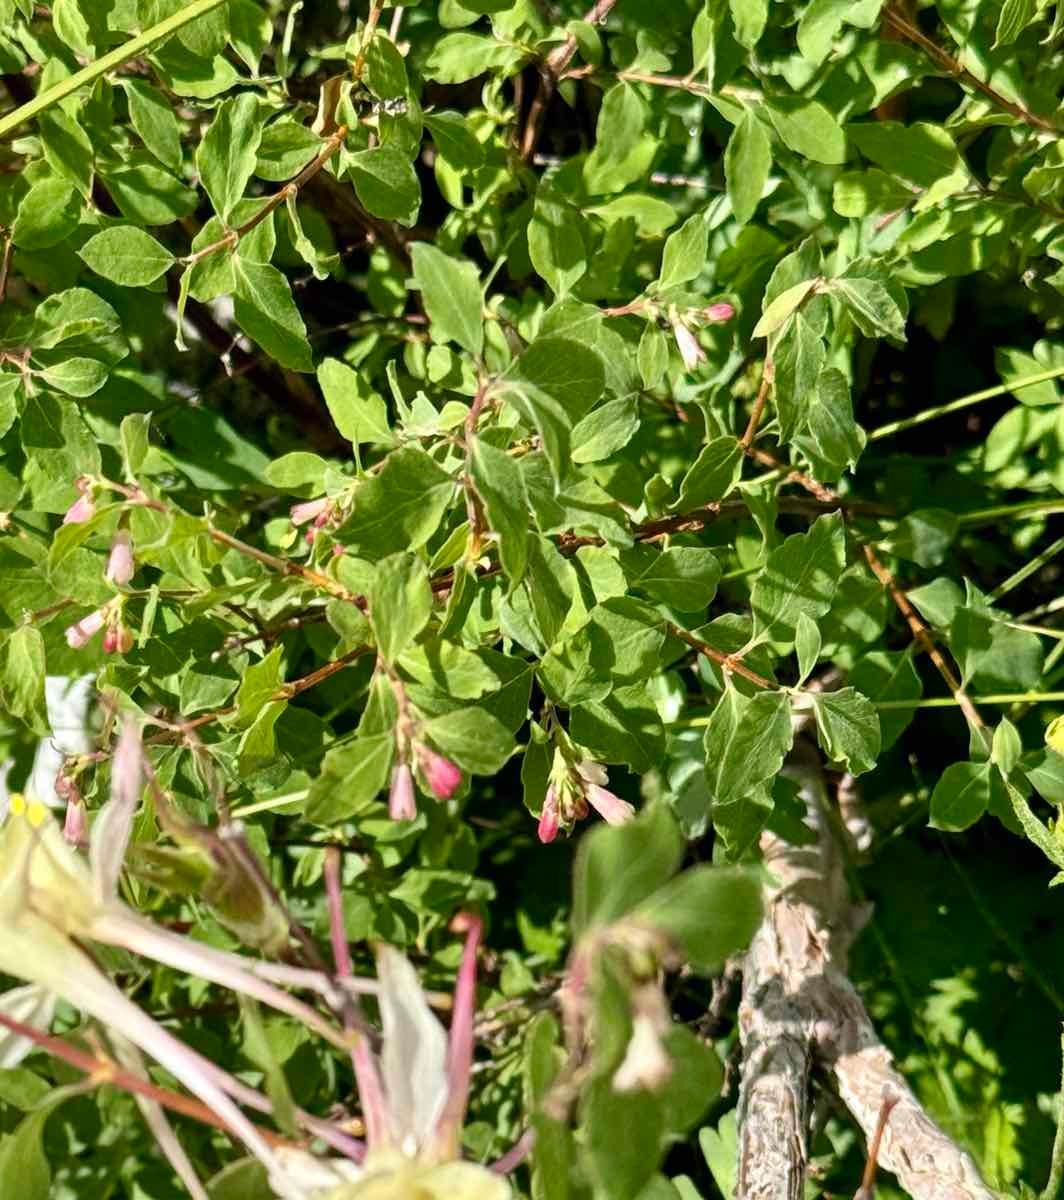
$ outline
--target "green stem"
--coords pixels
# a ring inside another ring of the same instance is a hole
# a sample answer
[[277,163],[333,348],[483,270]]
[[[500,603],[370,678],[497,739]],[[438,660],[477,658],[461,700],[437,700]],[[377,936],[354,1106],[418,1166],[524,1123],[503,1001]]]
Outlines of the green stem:
[[[972,703],[979,704],[1007,705],[1017,703],[1064,702],[1064,691],[1031,691],[1018,693],[1002,693],[971,697]],[[874,703],[879,710],[946,708],[956,706],[958,702],[953,696],[913,700],[879,701]]]
[[1064,536],[1053,542],[1049,547],[1027,563],[1006,579],[988,594],[988,598],[991,602],[995,602],[1014,588],[1018,586],[1064,549]]
[[90,84],[108,72],[139,56],[159,42],[200,17],[221,6],[224,0],[193,0],[188,6],[173,14],[41,93],[33,99],[0,119],[0,137],[6,136],[18,127],[74,93],[85,84]]
[[1037,500],[1008,505],[1002,505],[972,512],[959,514],[960,523],[966,525],[986,523],[1005,518],[1034,514],[1047,514],[1064,511],[1064,496],[1049,500]]
[[[1064,1063],[1062,1063],[1061,1089],[1058,1099],[1057,1128],[1052,1152],[1050,1176],[1045,1188],[1041,1194],[1040,1200],[1057,1200],[1064,1182]],[[1064,1059],[1064,1035],[1061,1040],[1062,1059]]]
[[950,413],[958,411],[984,401],[1064,376],[1064,366],[1019,378],[1003,384],[964,396],[944,404],[924,410],[912,416],[889,423],[869,432],[867,436],[869,442],[880,440]]

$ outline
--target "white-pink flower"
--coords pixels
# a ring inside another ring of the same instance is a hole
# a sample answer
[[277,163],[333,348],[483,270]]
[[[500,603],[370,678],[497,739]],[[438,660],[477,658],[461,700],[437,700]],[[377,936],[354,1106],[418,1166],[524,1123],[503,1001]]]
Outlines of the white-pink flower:
[[559,816],[558,795],[556,788],[552,783],[547,790],[541,811],[538,827],[538,836],[541,843],[547,844],[554,841],[558,833],[560,820]]
[[126,586],[133,577],[135,566],[134,562],[132,536],[128,529],[121,528],[116,531],[112,540],[105,572],[105,579],[120,586]]
[[83,648],[103,627],[105,623],[105,610],[97,609],[87,615],[77,622],[67,627],[65,631],[65,636],[69,646],[75,649]]
[[402,821],[415,820],[417,813],[413,775],[408,763],[398,763],[393,770],[389,798],[389,815],[393,820]]
[[694,370],[702,363],[706,361],[706,354],[694,334],[675,312],[670,318],[675,341],[685,366],[689,370]]
[[300,526],[325,514],[331,503],[328,497],[321,497],[317,499],[303,502],[290,507],[290,518],[293,525]]
[[96,504],[91,494],[84,492],[71,505],[64,515],[62,524],[77,524],[89,521],[96,514]]

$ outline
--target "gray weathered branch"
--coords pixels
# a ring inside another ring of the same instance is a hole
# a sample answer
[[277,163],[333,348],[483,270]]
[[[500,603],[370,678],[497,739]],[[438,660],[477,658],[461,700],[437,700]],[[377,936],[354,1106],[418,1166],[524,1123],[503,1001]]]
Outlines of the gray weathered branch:
[[932,1121],[893,1064],[846,972],[846,956],[856,925],[838,847],[827,817],[827,798],[817,750],[800,738],[785,771],[799,783],[815,841],[795,847],[772,833],[763,834],[761,846],[773,883],[766,888],[765,917],[746,956],[740,1026],[744,1062],[739,1114],[739,1161],[736,1200],[799,1200],[804,1191],[810,1074],[814,1066],[829,1071],[842,1100],[869,1140],[873,1136],[885,1098],[895,1100],[880,1143],[879,1161],[915,1200],[994,1200],[971,1158]]

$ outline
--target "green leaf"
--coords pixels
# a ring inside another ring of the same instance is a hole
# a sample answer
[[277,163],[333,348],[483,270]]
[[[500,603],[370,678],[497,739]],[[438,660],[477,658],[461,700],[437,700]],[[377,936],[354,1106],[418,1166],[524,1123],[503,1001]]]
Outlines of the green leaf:
[[196,165],[202,183],[218,216],[227,223],[234,207],[242,197],[255,168],[257,153],[263,126],[259,116],[259,102],[252,93],[243,93],[236,97],[223,101],[196,151]]
[[711,714],[704,736],[706,780],[714,805],[727,805],[740,800],[754,790],[757,785],[777,774],[792,743],[793,735],[790,706],[787,694],[780,692],[761,692],[750,699],[732,687],[727,687]]
[[660,765],[665,749],[665,735],[660,715],[655,707],[647,681],[616,688],[603,700],[589,700],[572,711],[570,731],[574,740],[591,752],[594,757],[602,762],[627,764],[635,772],[644,773]]
[[934,828],[950,832],[960,832],[977,822],[986,810],[990,801],[990,783],[992,773],[995,769],[992,763],[958,762],[947,767],[935,787],[930,800],[930,825]]
[[799,677],[796,685],[801,687],[814,669],[819,658],[822,644],[821,634],[818,625],[804,612],[800,612],[796,624],[795,647],[799,669]]
[[794,316],[774,347],[774,394],[780,426],[780,438],[788,441],[806,429],[811,408],[815,406],[814,390],[821,375],[826,353],[823,341],[813,325],[799,311]]
[[819,66],[830,52],[838,37],[844,20],[863,28],[870,28],[878,17],[883,0],[818,0],[813,0],[802,13],[797,32],[797,43],[801,54],[815,66]]
[[832,202],[835,212],[844,217],[862,218],[876,212],[891,213],[905,206],[913,197],[912,189],[885,172],[873,168],[863,171],[852,171],[839,176],[833,183]]
[[644,1089],[621,1093],[615,1090],[609,1077],[594,1079],[587,1087],[581,1108],[581,1123],[586,1132],[586,1151],[597,1194],[613,1200],[636,1200],[657,1169],[664,1126],[664,1108],[658,1096]]
[[626,161],[641,139],[648,112],[646,105],[633,85],[623,81],[606,90],[598,114],[594,147],[585,161],[583,172],[588,189],[592,195],[620,191],[633,181],[626,169]]
[[361,203],[374,216],[409,226],[416,221],[421,198],[420,184],[409,157],[394,146],[382,145],[369,150],[359,151],[349,156],[347,169]]
[[441,38],[424,61],[423,70],[425,77],[441,83],[461,83],[487,72],[503,77],[515,73],[527,54],[521,47],[479,35],[466,33],[450,33]]
[[[909,652],[874,651],[857,662],[850,674],[850,683],[874,703],[918,700],[922,694],[922,684]],[[915,707],[910,709],[900,708],[881,709],[878,714],[881,732],[882,751],[886,751],[893,745],[912,719],[916,711]]]
[[329,751],[322,762],[322,772],[311,788],[305,812],[308,821],[328,827],[350,818],[374,800],[388,782],[395,751],[395,733],[389,731],[369,736],[360,733],[352,742]]
[[281,365],[295,371],[309,371],[314,368],[305,326],[286,277],[276,268],[268,264],[251,262],[236,254],[233,259],[235,275],[234,314],[239,327]]
[[716,593],[721,574],[720,562],[710,550],[701,547],[671,546],[659,553],[647,547],[637,547],[621,557],[631,587],[641,590],[657,600],[680,612],[698,612],[707,608]]
[[529,257],[535,270],[549,285],[557,297],[564,297],[586,272],[588,265],[586,248],[581,229],[582,219],[573,208],[541,194],[537,197],[527,232]]
[[775,96],[766,100],[766,109],[779,137],[789,149],[814,162],[836,165],[846,162],[847,152],[845,133],[830,111],[817,101],[795,96]]
[[786,289],[765,305],[763,313],[751,335],[756,338],[766,337],[778,330],[803,303],[819,282],[819,278],[810,278]]
[[474,486],[484,506],[489,529],[499,538],[501,563],[512,590],[523,578],[528,560],[528,536],[529,518],[519,467],[509,455],[474,436],[469,444],[469,460]]
[[673,506],[674,510],[685,512],[723,498],[731,492],[741,476],[743,456],[737,438],[722,436],[712,440],[702,448],[697,459],[684,476],[681,484],[679,497]]
[[5,1190],[13,1181],[17,1181],[17,1195],[23,1200],[50,1200],[52,1173],[43,1148],[43,1127],[54,1106],[49,1105],[25,1116],[0,1142],[0,1180],[4,1181]]
[[427,569],[421,559],[412,554],[396,554],[378,562],[368,597],[370,604],[370,617],[380,655],[388,665],[392,665],[422,631],[430,618],[433,600]]
[[857,775],[873,769],[880,752],[881,744],[879,720],[875,709],[869,700],[850,686],[837,691],[809,693],[815,715],[821,747],[831,761],[844,763],[850,774]]
[[571,433],[572,461],[578,464],[599,462],[609,458],[627,445],[639,428],[640,422],[637,396],[625,396],[596,407],[575,425]]
[[905,341],[905,315],[890,292],[877,280],[865,278],[839,278],[829,281],[827,286],[843,301],[861,332],[870,337],[884,336],[900,341]]
[[78,197],[73,185],[65,178],[51,175],[32,185],[21,200],[12,228],[12,241],[17,248],[28,251],[43,250],[55,246],[69,236],[78,224]]
[[110,370],[106,364],[92,358],[72,357],[44,368],[39,373],[41,378],[51,387],[66,394],[78,397],[87,397],[98,391],[106,381]]
[[283,681],[282,667],[283,647],[277,644],[263,659],[250,665],[244,672],[236,698],[237,713],[230,719],[237,729],[246,729],[253,723],[265,706],[273,700]]
[[332,419],[341,435],[355,446],[371,442],[389,445],[395,440],[389,425],[387,407],[383,398],[371,387],[365,374],[333,358],[326,358],[318,368],[317,377]]
[[829,610],[839,578],[845,565],[845,538],[842,517],[838,512],[820,516],[807,532],[790,536],[769,557],[763,571],[756,579],[751,592],[751,604],[754,614],[758,641],[769,639],[791,639],[799,614],[803,612],[811,618],[820,618]]
[[967,181],[967,171],[955,143],[945,129],[938,125],[920,122],[907,126],[891,121],[875,121],[851,125],[848,130],[851,139],[863,155],[892,175],[902,178],[921,188],[929,188],[943,180],[956,181],[958,190]]
[[453,258],[431,245],[421,242],[412,248],[413,276],[416,285],[421,290],[423,303],[431,324],[432,335],[437,342],[451,340],[475,355],[480,355],[483,348],[484,334],[482,316],[483,300],[478,267],[470,260]]
[[769,0],[729,0],[729,5],[734,23],[736,40],[744,47],[751,49],[757,44],[767,24],[769,9]]
[[46,737],[50,731],[45,702],[45,684],[46,662],[43,637],[35,626],[23,625],[12,631],[4,645],[0,667],[0,689],[7,712],[24,722],[32,732]]
[[709,230],[705,212],[699,212],[692,216],[666,240],[662,258],[662,265],[657,284],[658,292],[679,285],[696,278],[702,273],[706,262]]
[[134,130],[149,151],[166,166],[172,169],[181,169],[182,155],[180,128],[173,108],[147,80],[127,78],[115,80],[125,93],[129,109],[130,120]]
[[728,194],[736,221],[740,224],[746,224],[756,211],[772,165],[772,158],[770,140],[760,121],[751,109],[745,109],[739,122],[732,131],[724,154],[724,168]]
[[855,467],[866,443],[865,433],[854,420],[849,384],[842,372],[833,367],[822,370],[817,381],[815,394],[806,414],[809,450],[820,462],[829,468],[829,475],[836,477],[848,467]]
[[589,346],[568,338],[549,336],[535,340],[503,375],[504,395],[525,420],[539,431],[555,480],[559,485],[567,473],[570,462],[570,434],[573,424],[597,403],[605,387],[605,371],[601,357]]
[[80,256],[93,271],[112,281],[127,286],[145,286],[163,275],[175,262],[174,256],[151,235],[133,226],[119,226],[104,230],[90,238],[79,251]]
[[445,110],[432,113],[425,113],[423,117],[425,126],[431,134],[440,155],[447,163],[459,170],[478,168],[484,162],[484,148],[470,129],[464,117],[458,112]]
[[632,821],[618,826],[598,825],[587,833],[579,843],[574,871],[572,922],[574,938],[579,938],[590,930],[610,923],[641,905],[671,879],[681,864],[684,843],[675,819],[665,805],[655,804],[644,809]]
[[514,737],[499,720],[482,708],[466,708],[447,713],[424,722],[421,730],[439,750],[463,769],[474,774],[491,775],[499,771],[515,750]]
[[1014,43],[1021,33],[1033,22],[1043,6],[1038,0],[1004,0],[998,17],[993,48]]
[[945,509],[929,508],[910,513],[897,524],[888,539],[887,546],[890,552],[924,567],[932,567],[942,562],[959,530],[960,522],[956,514]]
[[742,868],[730,868],[704,864],[690,868],[657,890],[636,909],[637,917],[665,931],[681,948],[685,957],[697,971],[718,970],[730,956],[745,949],[760,923],[762,911],[760,884],[755,874]]
[[451,476],[440,468],[425,452],[414,446],[405,446],[389,455],[380,471],[362,483],[355,492],[351,515],[337,533],[337,539],[361,557],[376,560],[400,551],[418,549],[433,535],[449,504],[454,486]]

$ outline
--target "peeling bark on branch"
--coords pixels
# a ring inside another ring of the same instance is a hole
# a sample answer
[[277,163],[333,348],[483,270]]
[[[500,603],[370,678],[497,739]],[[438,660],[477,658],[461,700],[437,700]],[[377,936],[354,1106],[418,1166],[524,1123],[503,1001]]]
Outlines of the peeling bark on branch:
[[766,890],[765,917],[746,957],[740,1024],[744,1061],[739,1113],[739,1161],[736,1200],[798,1200],[804,1192],[810,1075],[815,1066],[829,1073],[843,1102],[871,1142],[885,1098],[894,1100],[879,1149],[879,1161],[915,1200],[995,1200],[972,1160],[928,1116],[892,1062],[846,972],[846,955],[856,927],[838,848],[827,815],[827,798],[818,752],[799,738],[785,772],[798,781],[815,841],[799,848],[770,833],[762,835],[764,862],[774,881]]

